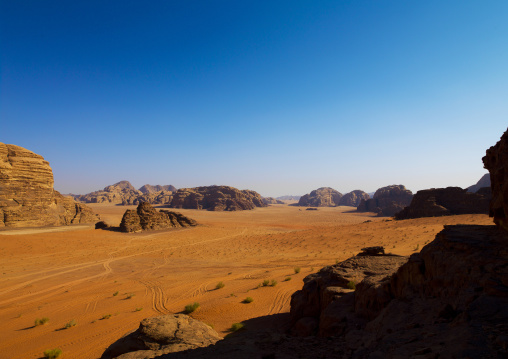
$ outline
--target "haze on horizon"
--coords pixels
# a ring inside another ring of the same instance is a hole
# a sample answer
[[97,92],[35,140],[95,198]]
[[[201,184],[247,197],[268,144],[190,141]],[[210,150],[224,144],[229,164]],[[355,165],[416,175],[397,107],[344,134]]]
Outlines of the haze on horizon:
[[264,196],[301,195],[319,187],[330,186],[344,193],[358,188],[368,192],[389,184],[403,184],[413,192],[430,187],[471,186],[486,172],[481,161],[486,149],[495,144],[508,126],[508,22],[508,3],[504,1],[434,1],[416,2],[394,1],[298,1],[144,2],[134,1],[40,2],[22,1],[0,1],[0,142],[19,145],[45,157],[53,169],[56,189],[63,193],[88,193],[125,179],[138,188],[145,184],[172,184],[178,188],[217,184],[255,190]]

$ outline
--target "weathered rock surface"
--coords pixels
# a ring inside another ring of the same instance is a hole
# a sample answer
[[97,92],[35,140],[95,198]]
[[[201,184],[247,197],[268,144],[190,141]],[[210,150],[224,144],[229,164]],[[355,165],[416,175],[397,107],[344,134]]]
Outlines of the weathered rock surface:
[[214,329],[207,325],[184,314],[177,314],[175,315],[168,315],[144,319],[137,330],[127,334],[109,347],[102,355],[100,359],[137,359],[154,358],[164,354],[172,353],[211,345],[222,339]]
[[486,155],[483,159],[484,166],[490,173],[492,195],[492,199],[490,203],[490,208],[489,215],[494,218],[494,222],[500,227],[507,231],[508,231],[508,129],[502,136],[495,146],[493,146],[487,150]]
[[338,206],[341,199],[343,195],[339,192],[332,188],[328,187],[322,187],[309,193],[301,197],[298,203],[298,206],[313,207],[333,207]]
[[284,204],[284,202],[280,200],[278,200],[272,197],[263,197],[262,199],[263,203],[267,205],[272,204]]
[[165,210],[158,211],[148,203],[144,202],[139,204],[136,210],[128,210],[125,212],[120,225],[120,230],[123,232],[137,232],[149,230],[154,230],[170,228],[174,228],[194,226],[198,225],[195,221],[179,213]]
[[261,196],[257,192],[249,190],[239,190],[233,187],[225,186],[203,186],[205,187],[186,188],[182,188],[173,193],[173,198],[168,207],[175,208],[198,209],[206,209],[212,211],[224,211],[247,210],[253,209],[257,207],[266,207]]
[[367,200],[370,198],[369,194],[363,191],[359,190],[354,190],[354,191],[347,193],[340,199],[339,204],[339,205],[344,206],[349,206],[358,207],[360,204],[362,200]]
[[148,194],[163,191],[168,191],[173,192],[177,190],[175,186],[169,185],[156,185],[154,186],[147,184],[138,189],[138,190],[144,194]]
[[138,205],[139,203],[146,202],[151,204],[166,205],[170,204],[173,198],[173,191],[160,190],[162,191],[147,193],[134,198],[125,199],[122,203],[124,205]]
[[449,215],[489,213],[489,201],[490,199],[478,193],[473,193],[459,187],[441,188],[418,191],[414,196],[409,206],[404,208],[401,212],[395,214],[395,219],[404,219],[426,217],[432,217]]
[[130,182],[126,181],[122,181],[106,187],[102,190],[93,192],[83,195],[76,195],[76,200],[87,203],[101,203],[124,204],[134,204],[134,201],[139,197],[143,195],[143,193],[137,190]]
[[488,173],[484,175],[483,175],[479,181],[474,185],[469,186],[467,189],[468,192],[472,192],[475,193],[480,189],[485,187],[489,187],[490,189],[491,183],[490,178],[490,174]]
[[41,156],[19,146],[0,143],[0,227],[23,227],[64,225],[82,223],[95,223],[99,218],[91,209],[84,205],[76,202],[70,197],[64,197],[57,191],[53,189],[54,180],[52,170],[47,161]]
[[362,200],[357,209],[360,212],[374,212],[378,214],[378,216],[392,216],[401,211],[405,207],[409,205],[412,199],[413,195],[411,191],[406,189],[404,185],[392,185],[390,186],[382,187],[376,191],[372,199]]

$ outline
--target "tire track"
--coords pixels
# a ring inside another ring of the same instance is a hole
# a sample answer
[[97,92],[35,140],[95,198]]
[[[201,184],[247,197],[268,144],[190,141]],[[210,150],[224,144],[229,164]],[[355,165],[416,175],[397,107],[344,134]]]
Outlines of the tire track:
[[166,307],[167,297],[164,292],[159,283],[155,281],[143,280],[139,282],[142,284],[150,291],[152,303],[152,309],[156,312],[163,315],[170,313],[170,310]]
[[291,294],[292,296],[292,291],[283,290],[279,290],[276,294],[276,295],[268,311],[268,315],[276,314],[281,312],[284,308],[290,299]]

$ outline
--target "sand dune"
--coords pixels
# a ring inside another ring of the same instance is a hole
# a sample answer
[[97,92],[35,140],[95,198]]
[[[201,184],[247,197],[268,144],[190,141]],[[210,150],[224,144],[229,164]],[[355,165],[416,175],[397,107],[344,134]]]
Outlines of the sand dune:
[[[214,326],[219,333],[226,335],[231,324],[252,318],[287,312],[291,294],[302,287],[302,279],[312,272],[358,253],[363,246],[382,245],[390,252],[406,255],[420,249],[441,230],[444,224],[492,224],[487,215],[467,215],[399,221],[386,221],[371,214],[353,212],[351,207],[321,208],[317,211],[305,211],[297,207],[274,205],[249,211],[219,212],[180,210],[184,215],[199,221],[200,227],[174,230],[131,234],[74,227],[72,231],[18,231],[17,235],[8,235],[15,231],[0,231],[0,316],[2,323],[0,349],[0,358],[40,358],[44,350],[60,347],[68,358],[98,358],[106,347],[125,333],[137,327],[140,320],[146,317],[182,311],[187,304],[199,301],[200,307],[192,316]],[[119,225],[123,213],[128,207],[108,205],[92,205],[102,218],[114,225]],[[34,327],[34,319],[44,317],[51,319],[47,324]],[[265,279],[278,281],[276,286],[257,287]],[[72,318],[78,323],[74,328],[62,329]],[[248,296],[255,300],[249,304],[241,303]],[[225,284],[223,289],[214,289],[220,280]],[[295,273],[294,267],[301,267],[300,273]]]

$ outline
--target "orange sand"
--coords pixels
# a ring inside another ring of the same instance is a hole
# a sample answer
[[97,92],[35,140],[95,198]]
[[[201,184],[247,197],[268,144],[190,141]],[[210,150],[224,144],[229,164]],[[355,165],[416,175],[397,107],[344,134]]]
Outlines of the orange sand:
[[[201,225],[195,228],[134,234],[127,234],[88,227],[65,227],[66,231],[47,232],[36,230],[0,232],[0,358],[17,359],[40,358],[45,349],[61,348],[65,358],[99,358],[104,349],[127,332],[136,328],[142,318],[181,311],[188,304],[199,301],[200,307],[192,316],[214,326],[224,336],[231,324],[249,319],[288,311],[291,294],[302,287],[304,277],[322,267],[348,258],[365,246],[382,245],[392,253],[408,255],[432,240],[445,224],[491,224],[492,220],[485,215],[467,215],[400,221],[386,221],[371,214],[356,213],[352,207],[322,208],[314,212],[282,204],[250,211],[232,212],[214,212],[191,210],[179,210],[184,214],[198,221]],[[127,206],[93,205],[94,210],[112,224],[118,225]],[[277,286],[256,288],[265,279],[278,281]],[[34,327],[34,319],[47,317],[51,320],[45,325]],[[78,325],[69,329],[61,329],[74,318]],[[241,303],[248,295],[255,300],[249,304]],[[224,281],[225,288],[215,290],[218,281]],[[302,272],[295,274],[294,267],[300,267]],[[110,319],[100,319],[106,315],[111,315]]]

